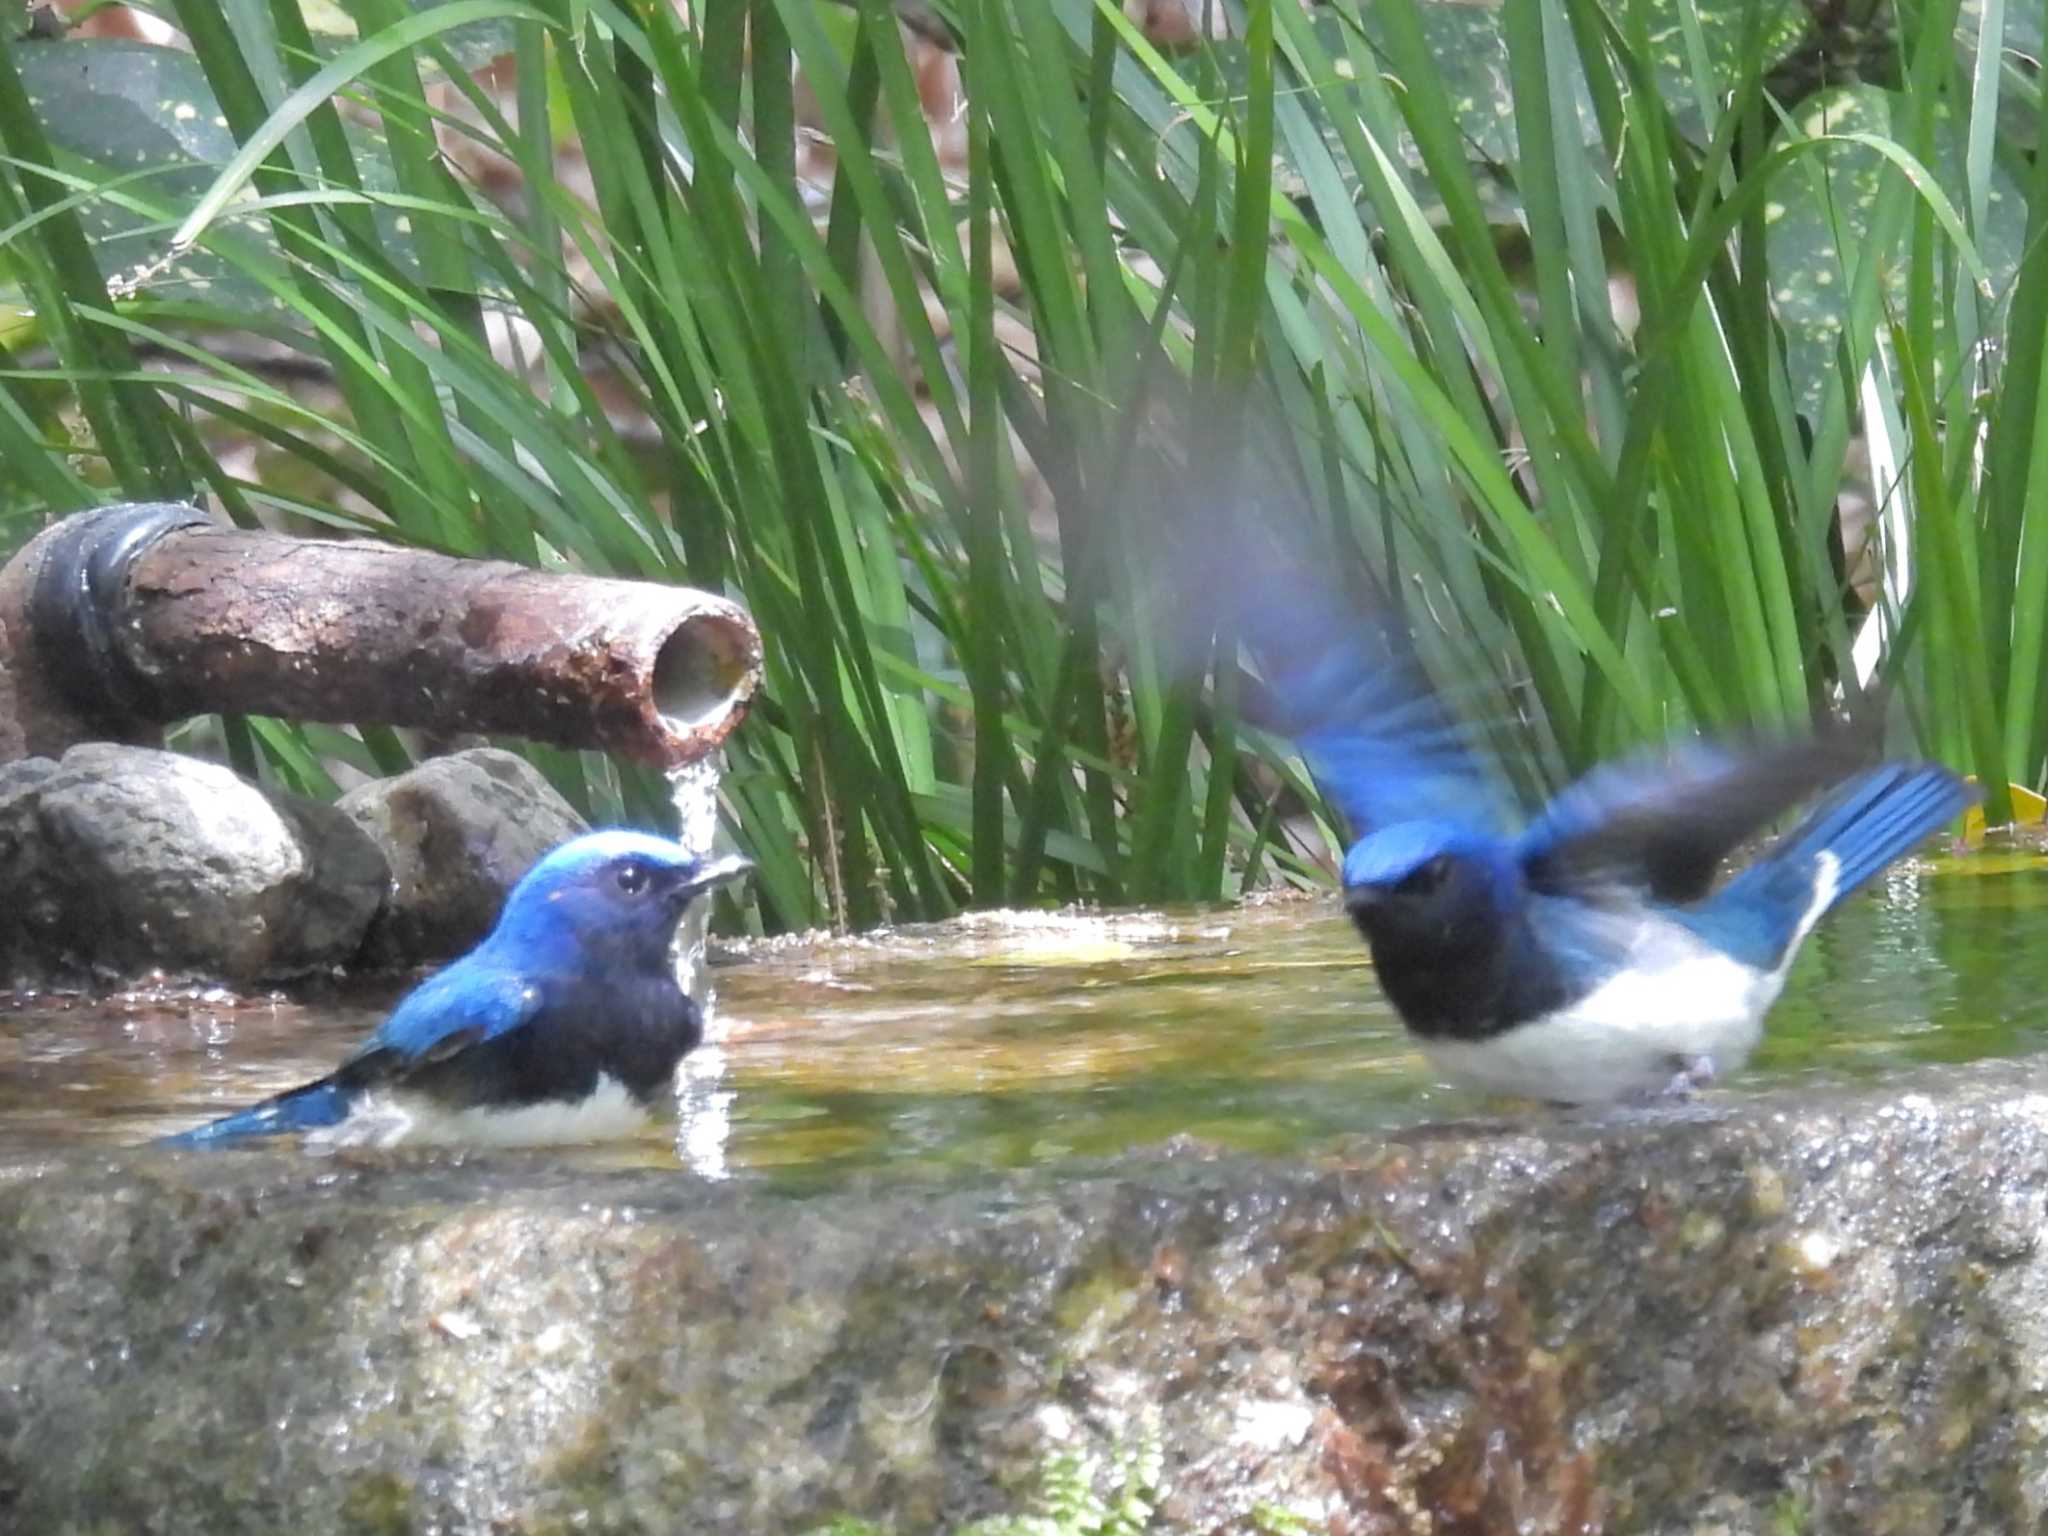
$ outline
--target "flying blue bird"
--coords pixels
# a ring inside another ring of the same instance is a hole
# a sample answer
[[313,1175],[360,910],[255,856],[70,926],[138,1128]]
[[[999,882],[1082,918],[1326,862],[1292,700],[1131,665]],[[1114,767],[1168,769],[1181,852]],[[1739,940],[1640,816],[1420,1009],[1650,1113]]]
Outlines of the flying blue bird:
[[[1751,1053],[1801,943],[1831,908],[1964,809],[1975,793],[1949,770],[1927,762],[1872,765],[1855,734],[1839,727],[1787,740],[1695,745],[1594,770],[1521,827],[1501,806],[1466,741],[1398,638],[1334,594],[1324,569],[1277,571],[1237,552],[1207,584],[1259,663],[1271,725],[1294,740],[1356,836],[1341,865],[1345,908],[1371,950],[1380,986],[1430,1061],[1449,1078],[1489,1091],[1569,1103],[1607,1102],[1695,1086],[1739,1068]],[[1753,862],[1717,887],[1722,860],[1791,809],[1817,798],[1810,815]]]
[[596,1140],[625,1135],[645,1125],[671,1090],[677,1065],[703,1034],[700,1012],[679,984],[670,948],[680,919],[692,900],[751,867],[744,858],[692,859],[676,842],[617,829],[581,836],[553,850],[516,883],[492,932],[477,947],[409,992],[375,1033],[329,1075],[166,1141],[171,1146],[211,1147],[279,1134],[309,1133],[312,1140],[388,1146],[401,1141],[514,1145]]

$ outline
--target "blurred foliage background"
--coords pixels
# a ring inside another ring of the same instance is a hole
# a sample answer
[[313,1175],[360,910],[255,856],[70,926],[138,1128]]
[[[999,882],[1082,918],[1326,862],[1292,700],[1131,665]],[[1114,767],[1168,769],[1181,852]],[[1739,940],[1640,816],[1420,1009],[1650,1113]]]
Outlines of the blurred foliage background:
[[[1154,654],[1188,483],[1232,505],[1242,449],[1261,465],[1244,516],[1285,516],[1391,596],[1429,670],[1463,699],[1525,792],[1640,743],[1891,701],[1894,732],[1992,784],[2040,785],[2047,750],[2048,484],[2040,9],[1961,0],[1369,0],[204,0],[31,11],[0,12],[0,510],[10,551],[54,515],[107,498],[197,497],[240,524],[343,533],[726,591],[752,607],[768,644],[763,694],[730,749],[722,815],[761,877],[719,920],[760,931],[943,915],[969,903],[1202,900],[1324,879],[1335,820],[1287,749],[1238,717],[1245,678],[1225,634],[1204,688]],[[199,721],[185,741],[307,793],[399,767],[434,745],[382,729]],[[667,786],[592,756],[525,749],[591,817],[660,822]]]

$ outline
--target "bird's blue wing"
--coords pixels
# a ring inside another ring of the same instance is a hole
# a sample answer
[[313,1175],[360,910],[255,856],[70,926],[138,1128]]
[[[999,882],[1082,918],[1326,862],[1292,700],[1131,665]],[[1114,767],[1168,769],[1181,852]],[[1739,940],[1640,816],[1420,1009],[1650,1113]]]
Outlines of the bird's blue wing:
[[540,991],[524,971],[498,963],[486,948],[468,955],[435,974],[404,997],[382,1025],[351,1057],[352,1062],[376,1060],[398,1070],[445,1058],[480,1041],[499,1036],[530,1021],[540,1008]]
[[164,1145],[194,1148],[227,1145],[251,1139],[321,1129],[343,1123],[359,1095],[379,1085],[404,1080],[408,1074],[528,1023],[539,1010],[541,991],[521,972],[493,962],[488,949],[464,957],[427,980],[402,999],[380,1028],[328,1076],[191,1131],[165,1139]]
[[1689,745],[1662,756],[1636,758],[1598,768],[1560,794],[1524,832],[1516,849],[1525,876],[1536,891],[1589,895],[1616,888],[1666,901],[1696,901],[1710,890],[1723,860],[1741,843],[1793,807],[1854,771],[1867,759],[1867,743],[1854,731],[1832,728],[1806,736],[1772,741]]
[[[1250,426],[1219,421],[1218,430],[1247,444],[1247,458],[1210,485],[1187,463],[1134,479],[1133,498],[1142,510],[1134,527],[1146,534],[1172,529],[1145,553],[1138,618],[1155,657],[1167,672],[1193,682],[1210,672],[1222,647],[1242,651],[1252,665],[1235,677],[1242,717],[1293,741],[1355,838],[1403,821],[1434,821],[1499,836],[1511,826],[1501,784],[1481,767],[1463,727],[1436,692],[1416,653],[1402,605],[1377,585],[1366,562],[1311,504],[1292,453],[1288,431],[1265,437],[1255,417]],[[1211,426],[1199,411],[1185,441],[1195,444]],[[1217,467],[1196,450],[1194,464]]]
[[1294,741],[1357,837],[1398,822],[1431,819],[1498,833],[1507,821],[1498,785],[1478,767],[1465,730],[1433,690],[1407,644],[1368,603],[1345,603],[1323,574],[1303,572],[1296,579],[1272,578],[1238,627],[1256,661],[1265,687],[1261,720]]

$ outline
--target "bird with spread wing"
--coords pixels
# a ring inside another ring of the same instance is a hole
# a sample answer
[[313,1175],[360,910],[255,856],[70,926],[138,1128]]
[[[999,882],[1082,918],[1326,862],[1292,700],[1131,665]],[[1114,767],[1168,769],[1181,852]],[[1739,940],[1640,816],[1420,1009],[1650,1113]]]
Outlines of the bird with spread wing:
[[[1754,1048],[1800,945],[1824,914],[1963,810],[1975,793],[1951,771],[1930,762],[1873,762],[1860,733],[1828,726],[1801,736],[1678,745],[1665,753],[1599,767],[1519,825],[1394,625],[1372,604],[1342,594],[1327,562],[1268,557],[1240,537],[1206,537],[1183,605],[1224,623],[1244,643],[1260,673],[1266,724],[1292,739],[1351,830],[1341,869],[1345,909],[1371,949],[1380,986],[1426,1055],[1445,1076],[1490,1091],[1572,1103],[1613,1101],[1696,1084],[1740,1068]],[[1808,801],[1807,817],[1725,882],[1721,865],[1741,845]]]

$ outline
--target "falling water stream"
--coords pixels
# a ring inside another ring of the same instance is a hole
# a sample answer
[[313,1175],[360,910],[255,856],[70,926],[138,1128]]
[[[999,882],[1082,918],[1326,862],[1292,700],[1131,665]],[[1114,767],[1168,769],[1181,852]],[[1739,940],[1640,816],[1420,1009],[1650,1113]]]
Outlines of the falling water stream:
[[[678,981],[699,1007],[704,1026],[704,1042],[684,1060],[678,1076],[677,1154],[686,1166],[705,1177],[720,1179],[728,1177],[727,1145],[731,1135],[734,1093],[727,1081],[730,1069],[716,995],[705,960],[711,900],[707,897],[693,904],[678,929],[675,950]],[[722,774],[722,754],[715,752],[671,770],[669,780],[677,817],[677,840],[693,858],[704,859],[712,855],[718,827],[718,791]]]

